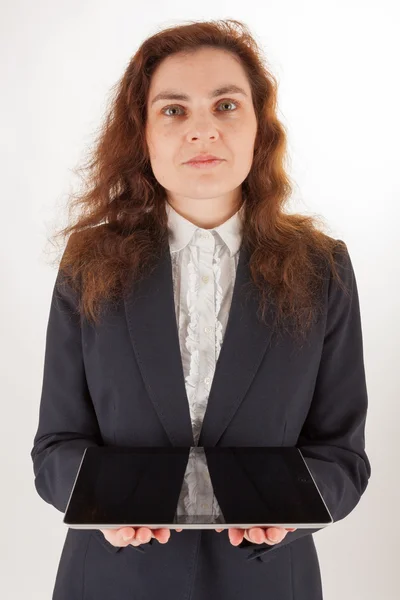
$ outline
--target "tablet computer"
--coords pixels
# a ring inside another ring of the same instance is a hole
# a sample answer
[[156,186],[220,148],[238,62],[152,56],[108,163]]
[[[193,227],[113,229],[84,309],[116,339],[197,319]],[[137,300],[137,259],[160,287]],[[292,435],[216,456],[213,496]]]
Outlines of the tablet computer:
[[[90,529],[132,527],[199,529],[268,527],[323,528],[334,521],[300,450],[296,447],[140,447],[91,446],[85,449],[66,508],[63,521],[69,528]],[[184,510],[184,498],[189,492],[193,501],[191,511]]]

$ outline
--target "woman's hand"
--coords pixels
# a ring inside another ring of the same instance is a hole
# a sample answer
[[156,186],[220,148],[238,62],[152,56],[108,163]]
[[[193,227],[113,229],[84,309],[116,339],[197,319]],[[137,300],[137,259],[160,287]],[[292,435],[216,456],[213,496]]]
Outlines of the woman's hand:
[[[228,535],[231,543],[235,546],[239,545],[243,540],[243,538],[251,542],[260,544],[261,543],[266,543],[270,545],[273,545],[282,541],[286,536],[288,531],[295,531],[297,528],[291,528],[271,527],[264,529],[259,527],[255,527],[250,529],[245,529],[229,528]],[[217,533],[223,531],[223,529],[216,529]]]
[[[119,547],[124,547],[128,545],[138,546],[141,544],[149,542],[151,538],[154,538],[162,544],[167,543],[170,537],[170,529],[166,528],[154,529],[143,527],[135,529],[131,527],[124,527],[119,529],[100,529],[107,541],[113,545]],[[264,529],[259,527],[248,529],[228,528],[228,535],[232,545],[237,546],[245,539],[251,542],[260,544],[265,543],[273,545],[282,541],[286,536],[288,531],[295,531],[297,528],[288,528],[272,527]],[[223,529],[216,529],[217,533],[223,531]],[[182,531],[181,527],[180,529],[174,529],[178,532]]]
[[[117,529],[100,529],[107,541],[113,545],[119,547],[125,547],[129,545],[138,546],[143,543],[148,543],[151,538],[155,538],[161,544],[167,543],[170,537],[170,531],[168,528],[152,529],[144,527],[140,527],[135,530],[133,527],[124,527]],[[176,529],[176,531],[182,531],[182,529]]]

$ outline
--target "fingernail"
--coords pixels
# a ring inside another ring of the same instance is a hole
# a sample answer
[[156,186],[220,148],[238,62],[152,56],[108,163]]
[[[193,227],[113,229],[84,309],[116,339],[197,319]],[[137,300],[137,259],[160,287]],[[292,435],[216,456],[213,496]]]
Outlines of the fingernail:
[[126,535],[123,535],[123,540],[126,541],[130,540],[132,538],[132,534],[127,534],[129,535],[124,534]]

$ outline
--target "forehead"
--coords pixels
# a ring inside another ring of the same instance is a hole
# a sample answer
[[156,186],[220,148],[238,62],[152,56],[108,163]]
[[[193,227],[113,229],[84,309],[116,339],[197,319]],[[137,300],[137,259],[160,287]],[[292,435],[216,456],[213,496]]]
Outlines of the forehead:
[[212,48],[203,48],[191,53],[179,53],[169,56],[161,62],[153,74],[150,87],[149,101],[152,101],[155,95],[167,90],[185,94],[189,97],[193,94],[199,93],[211,96],[213,91],[228,85],[232,87],[236,85],[243,93],[250,94],[250,87],[244,69],[238,58],[229,52]]

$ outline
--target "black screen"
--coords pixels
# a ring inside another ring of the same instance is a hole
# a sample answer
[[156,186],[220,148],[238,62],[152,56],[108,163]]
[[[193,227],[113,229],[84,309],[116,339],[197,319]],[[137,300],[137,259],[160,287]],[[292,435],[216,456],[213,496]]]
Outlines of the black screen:
[[[332,518],[299,449],[295,447],[130,447],[88,447],[85,452],[72,490],[64,518],[64,523],[72,527],[88,528],[133,526],[169,527],[174,528],[189,526],[198,528],[272,526],[300,527],[325,526],[332,522]],[[217,517],[206,510],[202,515],[201,507],[193,516],[178,511],[178,503],[190,453],[197,454],[205,466],[209,477],[211,494],[217,501],[220,509]]]

